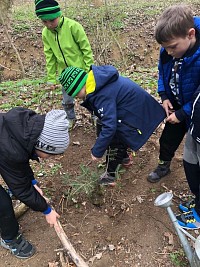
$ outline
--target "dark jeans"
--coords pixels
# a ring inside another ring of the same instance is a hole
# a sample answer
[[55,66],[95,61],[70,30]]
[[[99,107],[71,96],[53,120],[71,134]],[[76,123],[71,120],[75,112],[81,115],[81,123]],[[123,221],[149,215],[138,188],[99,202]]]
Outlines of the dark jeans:
[[196,140],[190,135],[189,131],[186,138],[185,147],[184,145],[183,164],[185,173],[191,192],[194,194],[195,198],[195,202],[196,204],[195,209],[200,217],[200,144],[196,142]]
[[159,141],[160,143],[160,152],[159,159],[162,160],[167,161],[171,161],[174,156],[175,153],[183,139],[187,130],[187,126],[185,121],[182,121],[182,122],[175,124],[173,124],[166,122],[165,127],[163,131]]
[[[110,175],[114,177],[115,176],[115,172],[118,166],[118,165],[122,163],[123,159],[128,157],[127,148],[129,148],[114,136],[112,140],[107,149],[106,158],[106,170]],[[96,126],[96,132],[98,138],[102,128],[102,124],[100,120],[98,118]]]
[[12,203],[12,201],[10,197],[3,187],[0,184],[0,229],[1,237],[6,240],[10,240],[14,239],[17,235],[19,230],[19,225],[16,219],[13,208]]
[[197,203],[200,199],[200,169],[199,164],[193,164],[186,162],[188,161],[183,160],[183,163],[184,169],[188,183],[189,186],[192,193],[194,194],[197,201]]
[[200,168],[199,164],[193,164],[186,162],[188,161],[183,160],[184,169],[188,183],[189,186],[192,193],[194,194],[195,198],[195,202],[196,204],[195,209],[200,217]]

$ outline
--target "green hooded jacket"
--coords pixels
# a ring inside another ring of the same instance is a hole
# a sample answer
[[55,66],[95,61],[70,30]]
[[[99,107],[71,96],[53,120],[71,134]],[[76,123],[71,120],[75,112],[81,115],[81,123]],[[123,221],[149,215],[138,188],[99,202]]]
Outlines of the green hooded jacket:
[[93,60],[93,56],[90,44],[82,25],[75,21],[71,19],[61,16],[57,27],[55,30],[51,30],[45,27],[42,32],[42,38],[44,46],[44,51],[46,59],[46,63],[48,82],[53,84],[57,84],[57,74],[59,75],[65,67],[71,66],[78,67],[85,70],[87,72],[89,71],[90,67],[94,62]]

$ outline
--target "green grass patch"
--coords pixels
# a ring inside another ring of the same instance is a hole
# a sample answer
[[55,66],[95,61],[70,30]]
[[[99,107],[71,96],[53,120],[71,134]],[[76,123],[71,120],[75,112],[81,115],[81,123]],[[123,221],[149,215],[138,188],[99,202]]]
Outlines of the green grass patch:
[[171,253],[170,254],[170,259],[174,266],[181,267],[187,267],[188,265],[188,263],[186,263],[186,260],[184,252],[182,249],[180,249]]
[[46,81],[45,77],[40,79],[27,79],[15,81],[7,81],[0,84],[0,109],[6,111],[14,107],[18,106],[22,106],[27,108],[34,109],[34,111],[39,105],[41,110],[49,110],[50,107],[57,107],[61,108],[61,103],[62,93],[61,88],[59,88],[52,90],[47,89]]
[[17,21],[19,22],[26,21],[26,25],[27,24],[35,20],[37,20],[37,18],[35,14],[34,5],[34,0],[33,3],[30,4],[26,3],[28,4],[23,3],[23,5],[17,6],[14,7],[12,13],[12,18]]

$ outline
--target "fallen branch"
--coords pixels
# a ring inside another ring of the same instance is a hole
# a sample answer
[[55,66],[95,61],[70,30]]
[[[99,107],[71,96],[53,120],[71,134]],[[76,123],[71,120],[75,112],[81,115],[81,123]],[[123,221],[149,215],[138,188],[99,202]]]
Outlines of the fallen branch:
[[18,218],[22,216],[29,208],[30,207],[27,207],[24,203],[20,203],[19,205],[14,208],[14,210],[16,218]]
[[66,250],[67,253],[72,260],[76,265],[78,267],[89,267],[85,262],[77,253],[73,247],[64,231],[60,222],[58,220],[58,226],[54,226],[54,228],[62,244]]
[[[78,267],[89,267],[85,262],[77,253],[73,247],[64,231],[60,222],[58,220],[58,226],[54,226],[54,228],[64,248],[69,256],[76,265]],[[24,203],[20,203],[19,205],[14,208],[14,210],[16,218],[18,218],[24,214],[29,208]],[[65,260],[63,252],[61,253],[60,254],[60,258],[62,266],[68,266],[68,264]],[[48,202],[48,199],[47,200]]]

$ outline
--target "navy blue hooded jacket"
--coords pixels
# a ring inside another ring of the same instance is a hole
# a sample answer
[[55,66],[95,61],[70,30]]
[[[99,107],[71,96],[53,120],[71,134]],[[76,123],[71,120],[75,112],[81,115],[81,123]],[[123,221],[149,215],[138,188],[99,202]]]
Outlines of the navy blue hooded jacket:
[[87,94],[85,101],[81,105],[85,107],[96,115],[102,121],[102,130],[100,133],[92,150],[93,155],[98,158],[102,157],[114,136],[130,148],[135,151],[142,147],[156,128],[163,120],[166,116],[164,110],[158,102],[154,98],[138,85],[129,79],[118,75],[118,71],[112,66],[96,66],[92,65],[91,69],[92,69],[96,85],[95,90],[91,93]]
[[40,115],[35,113],[35,112],[25,108],[18,108],[20,107],[11,109],[8,113],[0,113],[0,173],[4,180],[15,197],[24,203],[32,209],[36,211],[44,212],[48,209],[48,205],[45,200],[38,192],[34,187],[31,180],[34,180],[34,175],[29,163],[29,159],[38,159],[33,156],[34,148],[37,140],[41,133],[44,126],[45,115]]
[[[177,118],[181,121],[187,118],[189,120],[191,115],[192,107],[192,97],[194,93],[197,89],[200,84],[200,18],[195,16],[194,21],[196,29],[196,36],[197,40],[195,46],[191,49],[187,51],[183,58],[183,63],[179,75],[179,93],[178,97],[181,104],[181,109],[175,112]],[[169,55],[165,49],[161,48],[160,52],[159,67],[158,92],[162,99],[162,100],[169,99],[173,106],[175,100],[173,95],[169,83],[173,64],[173,57]]]

